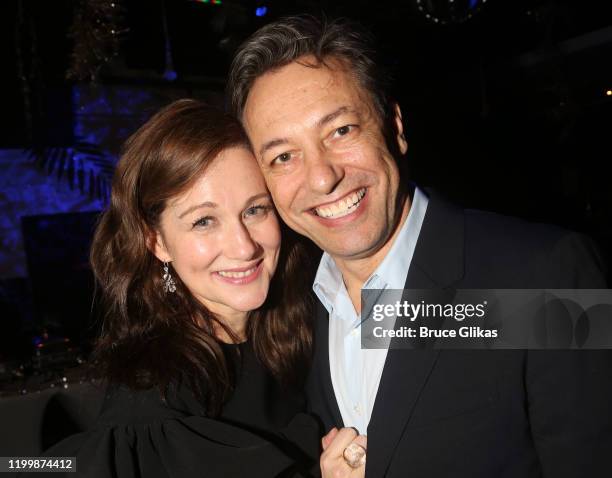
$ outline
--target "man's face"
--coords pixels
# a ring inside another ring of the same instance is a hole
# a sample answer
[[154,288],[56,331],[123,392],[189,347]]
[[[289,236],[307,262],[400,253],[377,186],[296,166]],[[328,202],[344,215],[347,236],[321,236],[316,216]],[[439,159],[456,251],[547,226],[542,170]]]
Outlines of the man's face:
[[[309,238],[334,258],[348,260],[369,257],[387,242],[393,231],[403,204],[399,197],[400,183],[398,167],[385,142],[382,121],[373,104],[372,100],[342,63],[333,60],[317,67],[303,66],[314,62],[307,58],[263,75],[255,81],[246,102],[243,121],[268,187],[281,217],[292,229]],[[405,153],[407,146],[402,136],[400,111],[397,107],[395,122],[399,152]]]

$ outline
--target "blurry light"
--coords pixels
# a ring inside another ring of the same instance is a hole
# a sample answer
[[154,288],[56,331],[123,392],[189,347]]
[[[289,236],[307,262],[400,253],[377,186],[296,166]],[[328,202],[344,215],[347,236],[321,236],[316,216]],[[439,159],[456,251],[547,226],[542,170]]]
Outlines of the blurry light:
[[424,15],[426,19],[438,24],[457,24],[462,23],[472,18],[481,8],[485,4],[487,0],[463,0],[459,1],[455,0],[412,0],[416,5],[420,13]]
[[169,69],[171,70],[166,70],[163,75],[163,78],[167,81],[174,81],[176,80],[178,76],[176,71]]
[[261,17],[267,14],[267,7],[265,6],[261,6],[256,9],[256,16]]
[[612,96],[612,90],[607,90],[606,93],[607,96]]

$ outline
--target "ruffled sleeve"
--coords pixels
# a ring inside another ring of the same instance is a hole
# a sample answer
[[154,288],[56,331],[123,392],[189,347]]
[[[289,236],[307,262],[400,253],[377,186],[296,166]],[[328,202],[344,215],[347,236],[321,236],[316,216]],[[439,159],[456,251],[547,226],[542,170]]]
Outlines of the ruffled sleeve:
[[[237,426],[213,419],[169,407],[161,399],[157,391],[133,392],[124,390],[114,393],[94,428],[89,431],[71,436],[46,451],[45,456],[76,456],[77,473],[65,474],[69,477],[122,478],[228,478],[237,477],[270,478],[291,473],[296,461],[287,448]],[[298,415],[288,429],[288,435],[312,434],[313,429],[305,415]]]

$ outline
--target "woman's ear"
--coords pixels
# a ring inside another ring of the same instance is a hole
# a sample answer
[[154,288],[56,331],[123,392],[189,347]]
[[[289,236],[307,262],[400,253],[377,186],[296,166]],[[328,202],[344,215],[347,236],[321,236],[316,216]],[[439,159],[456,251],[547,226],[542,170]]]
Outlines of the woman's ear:
[[161,231],[152,231],[148,234],[147,243],[147,247],[160,261],[165,262],[171,262],[172,258],[169,253],[165,244]]

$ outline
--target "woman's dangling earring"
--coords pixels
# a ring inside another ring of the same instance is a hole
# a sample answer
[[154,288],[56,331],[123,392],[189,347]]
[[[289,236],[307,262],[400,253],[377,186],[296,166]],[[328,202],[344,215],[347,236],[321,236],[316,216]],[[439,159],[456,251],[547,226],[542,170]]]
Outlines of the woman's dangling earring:
[[176,290],[176,284],[170,273],[169,269],[168,262],[164,262],[163,265],[163,276],[162,274],[163,288],[165,293],[174,293]]

